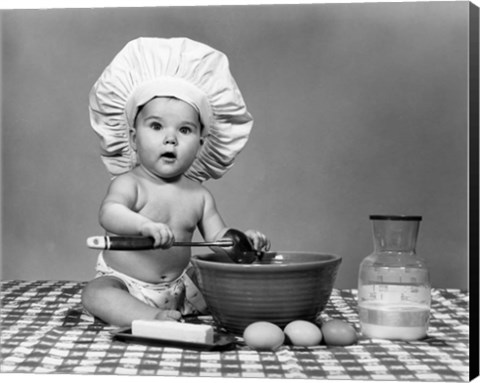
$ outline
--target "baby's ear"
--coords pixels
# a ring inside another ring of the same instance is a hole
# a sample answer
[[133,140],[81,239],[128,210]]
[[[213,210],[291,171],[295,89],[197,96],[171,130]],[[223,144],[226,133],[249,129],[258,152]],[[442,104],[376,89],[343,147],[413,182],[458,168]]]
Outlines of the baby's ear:
[[205,140],[204,137],[201,137],[200,140],[200,145],[203,145]]
[[130,144],[133,150],[136,151],[136,129],[132,128],[130,128],[129,131]]

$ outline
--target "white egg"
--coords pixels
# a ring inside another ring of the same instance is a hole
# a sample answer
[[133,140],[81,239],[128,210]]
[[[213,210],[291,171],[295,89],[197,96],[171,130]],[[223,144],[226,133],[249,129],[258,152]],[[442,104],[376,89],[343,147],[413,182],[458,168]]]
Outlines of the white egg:
[[285,339],[284,332],[276,325],[272,323],[264,321],[260,321],[249,324],[245,329],[243,333],[243,337],[246,344],[253,349],[262,350],[275,350],[282,345]]
[[351,325],[347,323],[337,319],[333,319],[323,324],[321,328],[324,336],[325,342],[327,345],[336,346],[346,346],[351,345],[357,342],[357,334],[355,330]]
[[318,345],[322,339],[322,333],[319,327],[313,323],[303,320],[297,320],[292,322],[291,322],[285,327],[284,332],[289,341],[295,346],[301,346],[305,347],[314,346]]

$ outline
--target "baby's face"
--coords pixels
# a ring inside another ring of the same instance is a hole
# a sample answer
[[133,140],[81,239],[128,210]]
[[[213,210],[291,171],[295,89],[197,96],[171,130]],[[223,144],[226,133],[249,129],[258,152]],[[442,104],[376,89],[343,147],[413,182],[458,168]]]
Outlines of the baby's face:
[[198,113],[191,105],[178,99],[159,97],[148,102],[137,115],[135,128],[131,133],[132,142],[136,148],[139,163],[148,171],[159,178],[172,178],[180,176],[191,166],[202,144],[201,137],[201,125]]

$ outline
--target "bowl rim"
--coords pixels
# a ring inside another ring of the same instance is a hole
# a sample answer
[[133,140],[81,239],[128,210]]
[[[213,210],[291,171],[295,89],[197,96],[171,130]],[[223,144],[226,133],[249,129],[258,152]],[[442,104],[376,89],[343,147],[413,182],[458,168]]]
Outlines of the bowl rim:
[[300,254],[320,256],[327,256],[332,258],[322,260],[305,262],[294,264],[291,263],[287,264],[258,264],[256,263],[248,264],[213,262],[200,258],[216,253],[209,253],[193,255],[191,259],[193,264],[204,265],[209,265],[210,268],[220,270],[227,270],[232,271],[242,269],[251,272],[260,272],[278,270],[276,271],[286,270],[290,271],[308,269],[315,265],[336,263],[340,264],[342,261],[342,257],[333,253],[322,253],[310,251],[284,251],[280,250],[278,251],[270,251],[266,254]]

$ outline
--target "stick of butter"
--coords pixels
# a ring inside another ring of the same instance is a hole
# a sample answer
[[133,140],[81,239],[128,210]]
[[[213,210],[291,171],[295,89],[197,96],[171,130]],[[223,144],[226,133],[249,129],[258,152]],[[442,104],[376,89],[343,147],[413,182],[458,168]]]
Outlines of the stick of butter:
[[173,321],[147,320],[132,320],[132,335],[168,341],[173,341],[204,344],[213,344],[214,340],[214,331],[212,326],[208,325],[200,324],[184,323]]

